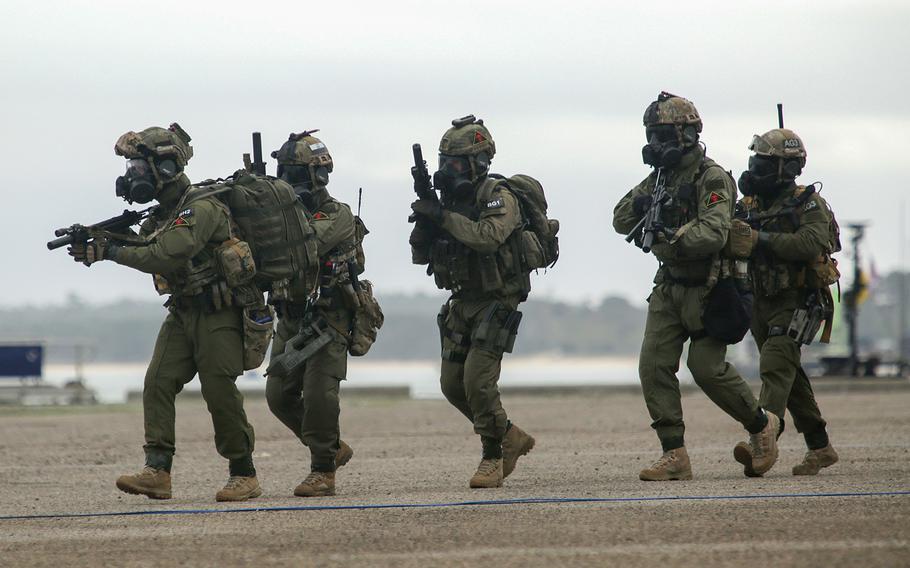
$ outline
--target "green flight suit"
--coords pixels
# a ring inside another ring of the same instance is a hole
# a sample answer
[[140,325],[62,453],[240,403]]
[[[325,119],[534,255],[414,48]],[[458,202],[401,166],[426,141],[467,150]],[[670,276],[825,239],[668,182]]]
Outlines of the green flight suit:
[[[417,264],[429,264],[432,272],[436,272],[437,285],[453,292],[438,316],[442,344],[441,389],[446,399],[472,423],[475,432],[481,437],[487,457],[501,457],[501,442],[508,427],[507,415],[501,404],[498,383],[505,346],[478,340],[478,333],[486,326],[499,330],[529,292],[528,275],[517,264],[517,255],[512,256],[510,247],[522,222],[518,198],[492,178],[487,178],[476,191],[444,205],[440,226],[420,216],[410,238],[413,261]],[[500,282],[495,287],[490,281]]]
[[[798,224],[794,225],[791,216],[773,217],[764,222],[760,230],[766,235],[752,255],[751,273],[755,295],[751,330],[760,353],[760,374],[762,382],[760,400],[761,406],[783,418],[785,408],[789,410],[798,431],[804,434],[809,445],[823,447],[828,444],[815,441],[820,436],[827,440],[825,432],[826,422],[822,417],[807,376],[801,365],[800,345],[785,334],[795,311],[804,306],[811,285],[810,262],[829,250],[831,237],[828,205],[818,194],[812,194],[805,203],[800,203],[796,208]],[[794,185],[766,203],[760,196],[747,201],[757,214],[773,214],[793,205],[796,193],[804,190]]]
[[203,397],[212,416],[216,449],[221,456],[233,460],[248,458],[254,450],[254,432],[245,415],[242,396],[234,382],[243,371],[242,309],[238,307],[215,309],[211,299],[202,293],[191,296],[184,294],[188,264],[202,260],[211,261],[214,248],[230,237],[230,220],[227,210],[213,197],[205,198],[184,207],[179,201],[190,183],[182,175],[176,183],[166,185],[158,199],[162,206],[141,226],[140,235],[152,238],[148,246],[120,246],[113,260],[120,264],[166,279],[172,292],[168,305],[169,313],[161,327],[144,381],[143,400],[146,454],[150,464],[169,469],[171,457],[175,451],[175,397],[198,372]]
[[[316,471],[335,471],[334,457],[339,447],[340,434],[339,425],[340,406],[339,401],[340,382],[346,378],[348,349],[348,336],[354,314],[353,310],[345,306],[339,288],[322,288],[315,310],[339,333],[337,337],[304,362],[303,366],[287,377],[271,375],[267,378],[266,395],[270,410],[284,424],[309,448],[311,455],[311,468]],[[348,205],[336,201],[323,191],[324,196],[311,218],[311,224],[316,234],[318,255],[323,266],[338,254],[349,254],[357,246],[354,217]],[[279,306],[279,321],[272,347],[272,357],[282,353],[288,340],[297,334],[304,320],[302,306]]]
[[[685,155],[681,163],[672,170],[664,169],[666,189],[673,198],[671,206],[664,208],[663,221],[666,227],[679,228],[669,242],[662,236],[655,241],[652,251],[661,264],[654,280],[655,285],[649,298],[647,321],[639,361],[639,374],[647,407],[664,451],[684,446],[684,425],[677,371],[685,342],[691,339],[687,364],[696,383],[716,405],[748,429],[753,430],[760,412],[757,400],[734,366],[725,361],[726,344],[705,335],[701,318],[708,289],[706,285],[714,256],[720,252],[727,240],[736,194],[735,184],[726,172],[705,156],[699,147]],[[621,234],[629,234],[641,217],[632,210],[635,196],[652,194],[655,182],[654,172],[623,197],[614,209],[613,227]]]

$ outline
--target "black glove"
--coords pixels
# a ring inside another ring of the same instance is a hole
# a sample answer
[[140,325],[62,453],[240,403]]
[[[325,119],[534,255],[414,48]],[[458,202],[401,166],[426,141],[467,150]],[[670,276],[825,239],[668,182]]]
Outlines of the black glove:
[[442,206],[438,200],[424,199],[418,199],[411,204],[411,207],[414,213],[427,219],[437,224],[441,224],[443,216]]
[[112,257],[110,249],[114,247],[104,239],[95,239],[90,242],[82,243],[75,243],[68,247],[68,253],[76,262],[80,262],[88,266],[96,262]]
[[651,195],[647,194],[645,195],[641,195],[634,197],[632,206],[634,214],[638,216],[643,216],[650,208],[653,200]]

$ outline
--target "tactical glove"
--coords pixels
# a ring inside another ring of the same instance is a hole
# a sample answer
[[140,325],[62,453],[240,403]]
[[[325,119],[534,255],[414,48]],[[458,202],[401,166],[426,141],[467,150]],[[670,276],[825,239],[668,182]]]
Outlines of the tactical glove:
[[437,200],[425,199],[420,199],[413,202],[411,205],[412,210],[418,215],[422,216],[437,224],[442,223],[443,213],[440,202]]
[[632,205],[633,213],[638,216],[643,216],[650,208],[653,200],[651,195],[647,194],[648,195],[641,195],[634,197]]
[[95,239],[90,242],[82,243],[75,243],[68,247],[68,253],[76,262],[80,262],[88,266],[94,263],[111,257],[110,250],[111,246],[105,239]]
[[741,259],[745,259],[750,257],[756,245],[757,236],[758,232],[753,230],[746,222],[740,219],[733,219],[731,225],[725,250],[727,256],[731,258]]

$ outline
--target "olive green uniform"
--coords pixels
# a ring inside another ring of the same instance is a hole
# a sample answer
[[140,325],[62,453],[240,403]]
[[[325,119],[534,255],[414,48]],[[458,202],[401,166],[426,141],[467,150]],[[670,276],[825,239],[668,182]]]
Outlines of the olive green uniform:
[[[339,447],[339,383],[346,378],[348,349],[348,337],[354,312],[344,304],[341,291],[336,285],[322,290],[314,308],[338,334],[331,342],[305,361],[301,367],[288,377],[272,375],[267,378],[266,393],[268,404],[274,415],[284,424],[310,449],[313,471],[335,471],[334,458]],[[312,214],[311,223],[317,237],[317,248],[321,266],[337,261],[340,256],[350,256],[357,245],[354,216],[348,206],[329,197],[325,198]],[[273,358],[283,352],[287,341],[298,333],[304,320],[304,305],[284,305],[279,307],[279,320],[272,348]]]
[[528,274],[520,268],[514,246],[522,220],[518,199],[495,179],[485,178],[476,191],[444,205],[440,227],[419,217],[410,239],[414,264],[429,264],[439,286],[453,293],[438,316],[442,344],[441,389],[447,400],[472,422],[475,432],[480,435],[486,449],[500,445],[509,423],[501,403],[498,385],[503,353],[511,348],[503,342],[489,339],[500,331],[530,290]]
[[161,327],[144,381],[143,402],[145,429],[145,448],[149,464],[162,469],[169,469],[171,457],[175,451],[175,397],[198,372],[203,397],[212,416],[217,452],[224,457],[233,460],[250,457],[254,447],[254,432],[245,415],[242,396],[234,382],[243,371],[243,341],[241,307],[216,306],[207,286],[195,289],[188,283],[193,271],[190,266],[213,266],[214,248],[231,236],[231,221],[226,208],[213,197],[205,198],[184,206],[180,200],[189,186],[188,180],[182,174],[175,183],[166,185],[157,199],[162,205],[142,226],[140,235],[151,238],[148,246],[119,246],[113,261],[165,279],[171,296],[167,304],[169,313]]
[[[789,410],[798,431],[805,434],[811,449],[813,436],[823,435],[826,425],[815,400],[811,385],[801,365],[800,345],[785,334],[795,311],[804,306],[807,295],[814,286],[808,265],[828,250],[831,237],[828,205],[819,195],[814,194],[796,208],[797,224],[789,215],[769,218],[759,229],[767,234],[767,241],[761,243],[753,254],[750,267],[755,296],[751,330],[760,352],[760,372],[762,383],[760,402],[762,407],[782,417],[785,409]],[[796,191],[802,192],[803,188],[793,185],[767,204],[759,197],[743,200],[759,214],[773,214],[793,205]]]
[[[684,424],[677,373],[685,341],[691,338],[687,364],[697,385],[724,411],[747,428],[754,431],[760,409],[753,394],[734,366],[725,361],[727,345],[705,334],[701,318],[708,291],[707,283],[713,262],[726,242],[736,195],[735,184],[724,170],[704,155],[700,147],[686,153],[680,165],[671,170],[664,169],[666,189],[673,199],[669,207],[663,207],[663,222],[666,227],[680,227],[669,242],[661,236],[655,241],[652,251],[661,264],[654,280],[655,285],[650,296],[645,332],[639,360],[639,373],[646,403],[664,452],[684,446]],[[620,234],[629,234],[641,217],[632,210],[635,196],[652,194],[656,178],[653,173],[623,197],[614,209],[614,227]]]

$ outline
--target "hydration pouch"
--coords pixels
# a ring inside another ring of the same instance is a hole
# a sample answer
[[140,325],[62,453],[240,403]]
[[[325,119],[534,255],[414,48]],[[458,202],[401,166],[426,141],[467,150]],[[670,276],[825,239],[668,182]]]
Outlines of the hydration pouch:
[[511,309],[498,302],[493,302],[483,315],[481,321],[474,330],[471,339],[471,346],[501,354],[505,352],[511,353],[513,349],[523,312]]
[[706,335],[726,344],[735,344],[741,341],[749,330],[751,322],[753,296],[751,292],[737,286],[735,278],[720,278],[709,292],[702,317],[702,321]]
[[359,300],[359,305],[354,315],[348,351],[351,356],[362,356],[367,353],[377,338],[378,332],[384,322],[384,315],[378,302],[374,297],[372,283],[368,280],[361,280],[359,284],[359,289],[356,293]]
[[244,308],[242,313],[243,333],[243,364],[244,370],[258,369],[263,362],[274,333],[273,326],[275,315],[274,309],[268,305]]
[[229,287],[235,288],[251,282],[256,275],[256,268],[252,252],[247,242],[232,237],[221,244],[215,251],[219,268]]

